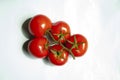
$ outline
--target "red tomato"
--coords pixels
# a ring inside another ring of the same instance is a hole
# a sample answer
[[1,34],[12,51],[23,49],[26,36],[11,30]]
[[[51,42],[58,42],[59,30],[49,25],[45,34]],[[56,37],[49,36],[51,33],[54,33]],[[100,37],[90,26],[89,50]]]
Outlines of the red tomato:
[[81,55],[85,54],[86,50],[87,52],[88,44],[87,40],[83,35],[77,34],[75,34],[69,38],[66,42],[66,47],[70,49],[71,49],[72,53],[74,54],[74,56],[78,57],[79,56],[83,56]]
[[68,59],[68,52],[62,48],[63,47],[59,45],[55,45],[50,48],[50,53],[48,55],[49,59],[53,64],[58,65],[62,65],[66,63]]
[[37,15],[35,16],[31,19],[31,20],[29,24],[29,32],[36,37],[39,37],[44,35],[46,31],[47,30],[51,28],[52,26],[51,20],[46,16],[44,15]]
[[70,37],[70,29],[69,25],[65,22],[61,21],[59,21],[53,24],[51,29],[51,33],[55,40],[63,43],[64,41]]
[[48,42],[46,38],[42,37],[38,38],[36,38],[31,40],[28,45],[28,51],[34,56],[39,58],[43,58],[47,56],[48,54]]

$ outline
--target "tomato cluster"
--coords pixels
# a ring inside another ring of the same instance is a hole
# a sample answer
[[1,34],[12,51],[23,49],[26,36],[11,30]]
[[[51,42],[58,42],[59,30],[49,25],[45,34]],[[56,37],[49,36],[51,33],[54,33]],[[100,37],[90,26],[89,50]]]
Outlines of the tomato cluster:
[[87,40],[83,35],[79,34],[77,34],[71,35],[71,34],[70,30],[71,31],[69,26],[66,22],[62,21],[58,21],[54,23],[52,23],[50,19],[46,16],[41,14],[35,16],[30,20],[28,28],[29,32],[35,37],[28,43],[28,48],[27,48],[29,53],[37,58],[48,58],[50,61],[51,62],[56,65],[61,65],[65,64],[68,60],[69,53],[73,58],[74,60],[76,56],[77,57],[84,55],[87,50],[88,46],[88,44]]

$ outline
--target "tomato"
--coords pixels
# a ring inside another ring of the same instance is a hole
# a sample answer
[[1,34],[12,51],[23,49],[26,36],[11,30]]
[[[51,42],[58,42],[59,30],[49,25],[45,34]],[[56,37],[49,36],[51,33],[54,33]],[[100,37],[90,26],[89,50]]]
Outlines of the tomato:
[[59,45],[55,45],[50,48],[50,53],[48,55],[49,59],[53,64],[58,65],[62,65],[66,63],[68,59],[68,52],[62,48],[63,47]]
[[29,53],[30,53],[34,56],[38,58],[43,58],[47,56],[48,54],[48,44],[49,44],[46,38],[42,37],[38,38],[36,38],[31,40],[28,44],[28,49]]
[[63,43],[64,42],[66,42],[64,41],[70,37],[70,29],[69,25],[65,22],[61,21],[59,21],[53,24],[51,29],[51,33],[55,40]]
[[66,47],[71,50],[75,57],[81,56],[84,55],[87,50],[88,46],[88,43],[86,38],[82,35],[78,34],[75,34],[71,36],[66,42]]
[[29,25],[29,29],[28,27],[30,33],[34,36],[36,37],[40,37],[44,35],[46,31],[47,30],[51,28],[52,26],[51,20],[46,16],[44,15],[39,14],[41,15],[37,15],[33,17],[30,21]]

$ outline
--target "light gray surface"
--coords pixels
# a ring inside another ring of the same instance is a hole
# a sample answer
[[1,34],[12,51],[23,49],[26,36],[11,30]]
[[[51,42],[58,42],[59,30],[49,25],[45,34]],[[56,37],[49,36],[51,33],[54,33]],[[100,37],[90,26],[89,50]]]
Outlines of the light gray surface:
[[[0,3],[0,80],[120,80],[120,0],[1,0]],[[78,58],[75,59],[77,60],[72,60],[72,58],[69,58],[68,63],[63,66],[59,66],[61,67],[51,65],[46,63],[41,59],[33,59],[26,56],[22,50],[22,47],[24,43],[27,39],[23,33],[22,32],[22,25],[26,19],[27,19],[37,14],[43,14],[47,16],[54,22],[60,20],[66,21],[70,26],[72,33],[73,34],[77,33],[82,34],[88,39],[89,45],[87,53],[82,57]]]

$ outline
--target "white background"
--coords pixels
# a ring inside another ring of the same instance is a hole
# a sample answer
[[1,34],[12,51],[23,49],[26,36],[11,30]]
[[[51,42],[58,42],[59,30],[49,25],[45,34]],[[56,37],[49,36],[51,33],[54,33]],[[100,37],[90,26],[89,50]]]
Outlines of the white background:
[[[120,0],[0,0],[0,80],[120,80]],[[34,59],[29,57],[25,55],[25,53],[22,49],[24,42],[28,40],[28,39],[23,33],[22,26],[25,21],[29,18],[37,14],[43,14],[47,16],[54,22],[61,20],[66,21],[70,26],[72,34],[74,34],[78,33],[83,35],[88,39],[89,45],[88,50],[84,56],[82,57],[76,58],[76,60],[69,58],[68,62],[63,66],[55,66],[45,62],[44,60],[40,59]]]

